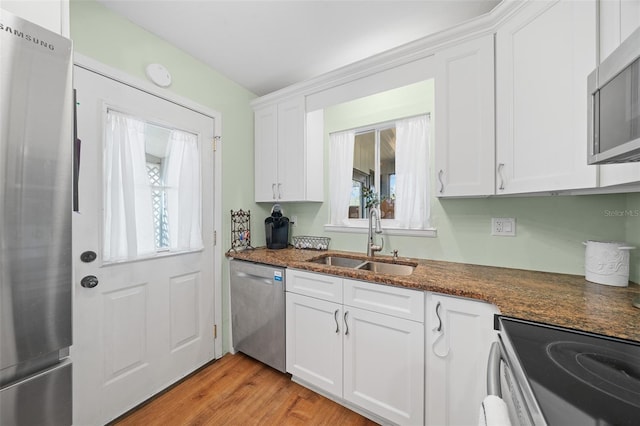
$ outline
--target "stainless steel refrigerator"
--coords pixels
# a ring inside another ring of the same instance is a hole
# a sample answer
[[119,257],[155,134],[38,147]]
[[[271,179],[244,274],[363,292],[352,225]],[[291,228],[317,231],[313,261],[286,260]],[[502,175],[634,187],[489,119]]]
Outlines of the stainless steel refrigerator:
[[72,268],[71,235],[73,146],[72,137],[71,44],[69,40],[0,9],[0,310],[0,425],[70,425],[72,421],[71,363],[68,356],[72,338]]

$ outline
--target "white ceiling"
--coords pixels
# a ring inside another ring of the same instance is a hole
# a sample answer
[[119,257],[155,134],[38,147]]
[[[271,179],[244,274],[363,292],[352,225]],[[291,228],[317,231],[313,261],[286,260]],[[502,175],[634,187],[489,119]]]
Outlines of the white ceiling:
[[312,78],[434,33],[488,12],[496,6],[499,0],[357,0],[353,1],[325,0],[254,1],[242,0],[229,1],[209,0],[98,0],[107,7],[197,58],[254,93],[261,96],[292,84]]

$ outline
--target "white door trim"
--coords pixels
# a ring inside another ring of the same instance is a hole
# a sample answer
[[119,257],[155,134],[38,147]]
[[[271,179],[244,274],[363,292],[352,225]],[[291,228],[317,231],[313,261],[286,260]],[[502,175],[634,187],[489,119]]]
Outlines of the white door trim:
[[[136,77],[81,54],[74,52],[74,64],[83,68],[163,99],[214,119],[215,131],[215,138],[222,137],[222,113],[207,107]],[[217,240],[214,248],[214,308],[215,323],[218,328],[218,335],[214,343],[214,355],[216,359],[222,357],[222,343],[223,339],[222,332],[222,256],[221,244]],[[222,239],[222,145],[218,139],[217,148],[214,157],[214,232],[218,235],[218,240]]]

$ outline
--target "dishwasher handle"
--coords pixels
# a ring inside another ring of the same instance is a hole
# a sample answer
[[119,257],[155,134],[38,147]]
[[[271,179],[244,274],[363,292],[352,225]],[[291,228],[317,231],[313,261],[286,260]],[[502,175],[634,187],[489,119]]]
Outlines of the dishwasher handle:
[[267,278],[260,275],[255,275],[243,272],[236,272],[236,276],[242,278],[251,278],[255,280],[261,281],[265,283],[270,285],[273,284],[274,279]]
[[487,394],[502,397],[500,374],[500,364],[502,359],[502,355],[499,341],[494,341],[491,347],[487,365]]

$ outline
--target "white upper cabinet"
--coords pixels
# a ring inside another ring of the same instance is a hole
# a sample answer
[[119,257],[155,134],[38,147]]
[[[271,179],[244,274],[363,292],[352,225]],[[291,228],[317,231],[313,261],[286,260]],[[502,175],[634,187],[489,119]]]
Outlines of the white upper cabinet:
[[[261,107],[255,109],[255,202],[314,201],[322,201],[322,174],[318,174],[318,169],[322,170],[323,159],[322,141],[313,135],[307,135],[305,104],[304,95]],[[319,119],[314,113],[308,118],[314,123]]]
[[597,167],[587,166],[587,76],[596,67],[596,0],[530,1],[498,29],[496,39],[496,120],[497,124],[496,167],[496,194],[508,194],[592,188],[597,186]]
[[485,196],[494,194],[495,173],[494,90],[494,35],[486,35],[481,38],[463,43],[436,53],[435,104],[435,167],[436,195],[440,197]]
[[[640,26],[640,0],[599,0],[599,34],[600,62],[605,59],[635,30]],[[640,163],[631,163],[629,164],[609,164],[600,166],[600,186],[603,187],[640,181]]]
[[277,201],[276,188],[278,177],[278,161],[277,142],[278,138],[277,129],[277,105],[270,105],[254,111],[255,122],[255,198],[256,202],[263,201]]

